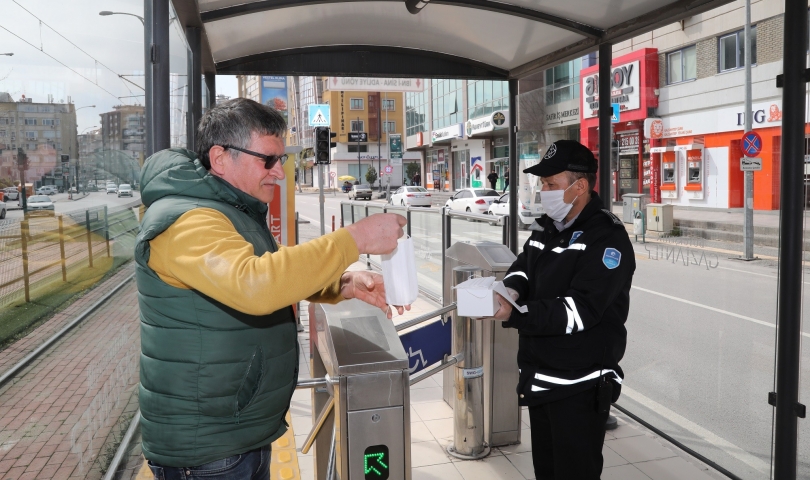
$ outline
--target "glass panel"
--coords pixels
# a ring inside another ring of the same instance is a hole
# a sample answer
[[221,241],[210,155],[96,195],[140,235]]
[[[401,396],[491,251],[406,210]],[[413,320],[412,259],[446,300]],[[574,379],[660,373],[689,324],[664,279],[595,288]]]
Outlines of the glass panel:
[[684,69],[684,80],[691,80],[697,78],[697,70],[696,47],[694,46],[684,50],[682,53],[683,57]]
[[681,56],[681,52],[675,52],[668,55],[668,67],[669,83],[675,83],[683,81],[682,73]]
[[434,211],[411,211],[411,238],[413,238],[416,261],[418,282],[420,287],[431,292],[436,296],[442,296],[442,274],[441,270],[443,250],[441,243],[441,216],[438,208]]
[[[188,148],[187,129],[188,113],[188,64],[190,60],[190,53],[183,28],[179,21],[170,22],[170,101],[170,118],[171,134],[170,141],[172,147]],[[177,18],[173,8],[170,3],[171,18]]]
[[[779,253],[778,246],[780,198],[781,91],[754,91],[754,127],[762,138],[762,170],[753,173],[754,249],[758,262],[735,261],[743,252],[744,173],[740,169],[742,125],[721,119],[724,112],[743,112],[743,88],[710,107],[693,101],[715,90],[716,77],[698,78],[697,68],[712,68],[699,62],[693,42],[718,41],[719,65],[725,69],[737,68],[737,36],[697,38],[680,32],[666,42],[689,46],[667,56],[668,81],[693,80],[673,88],[639,78],[641,94],[622,103],[621,122],[612,125],[616,162],[607,169],[617,192],[598,192],[603,204],[622,220],[629,233],[635,265],[626,323],[615,327],[627,338],[617,363],[624,373],[621,394],[616,403],[741,478],[763,480],[770,478],[772,410],[764,393],[774,390],[774,344]],[[585,102],[578,116],[562,117],[566,103],[546,104],[551,86],[520,94],[518,98],[519,198],[533,200],[538,190],[537,178],[522,173],[523,169],[539,161],[553,141],[564,138],[577,138],[598,157],[598,118]],[[646,193],[657,206],[648,212],[645,242],[633,235],[632,212],[623,208],[633,203],[622,195]],[[614,69],[632,62],[657,66],[658,54],[645,57],[642,50],[622,51],[613,64]],[[454,233],[473,240],[487,236],[477,231],[488,227],[454,220]],[[800,476],[810,476],[810,443],[800,443]],[[644,88],[661,89],[661,95],[645,108]],[[577,87],[599,70],[596,64],[578,73]],[[664,183],[665,164],[674,167],[674,183]],[[802,436],[810,434],[809,424],[799,422]],[[810,397],[806,381],[801,386],[803,401]],[[802,361],[809,357],[810,349],[803,345]],[[730,74],[742,84],[742,71]],[[806,379],[810,369],[804,361],[802,375]],[[770,68],[781,68],[774,57]],[[520,232],[521,249],[527,234]],[[677,88],[678,96],[665,89]]]

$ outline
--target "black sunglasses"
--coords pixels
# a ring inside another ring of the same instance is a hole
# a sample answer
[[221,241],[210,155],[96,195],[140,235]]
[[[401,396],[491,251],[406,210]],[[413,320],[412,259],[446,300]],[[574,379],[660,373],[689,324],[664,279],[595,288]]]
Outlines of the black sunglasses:
[[231,149],[235,150],[254,156],[258,157],[264,160],[265,164],[265,169],[269,170],[273,168],[278,160],[283,166],[289,156],[287,154],[283,154],[279,156],[273,155],[266,155],[240,148],[229,145],[222,145],[222,149]]

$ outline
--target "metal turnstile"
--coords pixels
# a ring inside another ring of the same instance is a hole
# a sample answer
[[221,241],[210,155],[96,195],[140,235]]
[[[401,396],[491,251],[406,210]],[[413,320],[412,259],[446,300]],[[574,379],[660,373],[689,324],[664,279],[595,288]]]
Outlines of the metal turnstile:
[[[336,305],[314,304],[310,321],[314,321],[312,359],[313,377],[327,377],[326,387],[313,389],[313,420],[317,427],[322,423],[321,432],[315,439],[315,478],[328,479],[327,473],[333,465],[339,479],[346,480],[374,479],[411,480],[410,431],[410,416],[408,359],[394,326],[381,310],[358,300],[349,300]],[[320,415],[333,398],[335,408],[331,414]],[[333,450],[334,462],[329,461]]]
[[[501,328],[500,322],[481,322],[483,349],[484,440],[490,447],[520,443],[521,425],[520,409],[516,392],[519,376],[517,361],[517,353],[519,342],[517,330]],[[446,250],[444,278],[445,290],[443,294],[445,305],[451,304],[454,297],[451,289],[454,284],[453,269],[460,266],[473,266],[482,270],[482,276],[494,276],[500,281],[517,257],[503,244],[485,241],[472,243],[455,243]],[[454,405],[454,373],[452,368],[443,372],[443,398],[452,408]],[[452,352],[460,351],[455,334]],[[456,312],[451,312],[446,316],[454,317]]]

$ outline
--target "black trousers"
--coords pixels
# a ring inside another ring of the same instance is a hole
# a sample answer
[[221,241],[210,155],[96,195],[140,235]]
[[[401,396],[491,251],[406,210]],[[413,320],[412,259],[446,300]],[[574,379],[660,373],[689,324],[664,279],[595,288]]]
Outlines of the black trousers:
[[602,450],[608,413],[597,413],[595,408],[596,398],[594,389],[589,389],[584,392],[553,402],[529,408],[531,429],[532,455],[536,480],[600,480],[603,463]]

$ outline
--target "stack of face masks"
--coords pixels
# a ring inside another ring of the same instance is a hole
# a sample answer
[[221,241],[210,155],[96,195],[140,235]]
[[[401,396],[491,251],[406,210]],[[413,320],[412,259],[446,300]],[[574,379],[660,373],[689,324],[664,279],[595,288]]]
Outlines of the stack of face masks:
[[418,297],[418,286],[413,241],[409,236],[399,239],[397,248],[390,254],[382,256],[382,271],[386,294],[386,302],[390,305],[411,305]]

